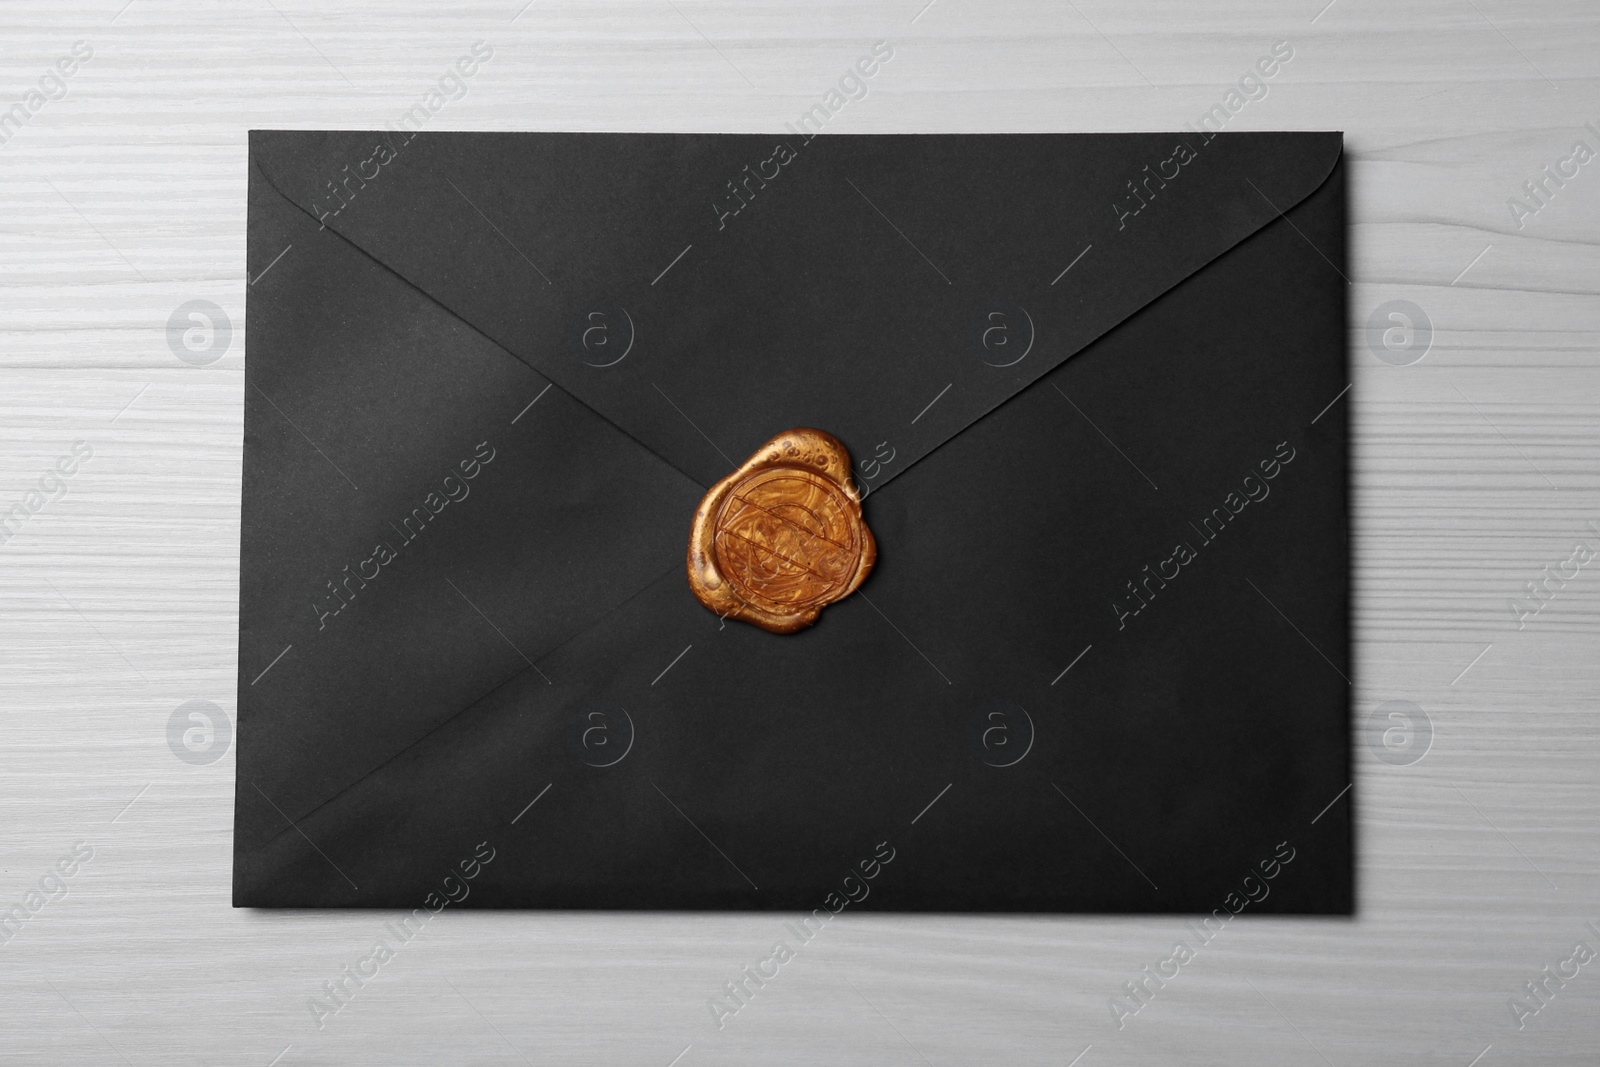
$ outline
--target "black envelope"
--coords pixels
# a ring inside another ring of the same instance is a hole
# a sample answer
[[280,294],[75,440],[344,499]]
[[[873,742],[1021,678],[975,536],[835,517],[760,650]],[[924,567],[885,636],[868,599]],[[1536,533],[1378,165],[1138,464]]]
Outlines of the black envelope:
[[[861,136],[253,132],[251,140],[234,903],[238,906],[815,909],[1348,913],[1353,903],[1348,702],[1345,197],[1339,133]],[[830,431],[849,447],[880,556],[865,585],[800,634],[779,636],[706,612],[688,590],[683,553],[700,496],[773,434],[803,425]]]

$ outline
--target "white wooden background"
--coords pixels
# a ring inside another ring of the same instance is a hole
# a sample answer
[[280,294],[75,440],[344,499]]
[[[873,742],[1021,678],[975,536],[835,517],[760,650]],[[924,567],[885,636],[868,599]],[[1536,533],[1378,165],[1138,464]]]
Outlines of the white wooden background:
[[[1518,232],[1505,201],[1600,121],[1600,9],[1578,0],[1134,0],[906,0],[795,4],[652,0],[357,4],[322,0],[7,0],[0,8],[0,107],[22,96],[78,39],[95,55],[0,153],[0,511],[19,501],[75,439],[92,443],[94,457],[0,551],[0,909],[16,905],[78,840],[95,854],[0,952],[0,1060],[70,1064],[728,1063],[1015,1064],[1589,1064],[1600,1054],[1600,962],[1584,968],[1519,1032],[1507,1001],[1600,923],[1600,562],[1580,571],[1520,632],[1507,602],[1581,541],[1600,540],[1600,161],[1587,165]],[[851,917],[832,925],[720,1032],[705,1000],[782,934],[778,916],[444,913],[319,1031],[305,1002],[383,933],[381,912],[255,913],[229,908],[233,750],[208,766],[182,762],[167,745],[167,721],[178,704],[202,698],[234,715],[247,128],[380,126],[411,105],[475,39],[491,42],[495,56],[429,128],[765,131],[799,115],[880,37],[897,56],[830,128],[841,132],[1170,130],[1206,111],[1273,41],[1291,41],[1296,56],[1229,129],[1345,129],[1352,168],[1351,358],[1356,467],[1357,726],[1384,700],[1413,700],[1433,724],[1432,750],[1410,766],[1381,762],[1356,735],[1360,915],[1352,920],[1236,921],[1119,1032],[1106,1001],[1185,932],[1180,919]],[[1419,304],[1435,327],[1431,352],[1408,367],[1378,361],[1361,329],[1375,306],[1395,298]],[[168,347],[167,317],[191,298],[219,303],[236,330],[220,361],[191,367]]]

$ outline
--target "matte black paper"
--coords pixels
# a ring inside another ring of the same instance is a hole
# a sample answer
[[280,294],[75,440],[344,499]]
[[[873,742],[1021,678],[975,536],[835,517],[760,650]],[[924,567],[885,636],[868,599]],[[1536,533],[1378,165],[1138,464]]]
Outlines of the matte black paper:
[[[1348,699],[1345,195],[1338,133],[850,136],[253,132],[248,242],[249,288],[234,891],[236,906],[573,908],[1348,913],[1353,905]],[[798,425],[827,429],[850,447],[880,558],[865,586],[800,635],[778,636],[707,613],[688,590],[682,561],[692,512],[702,493],[772,434]]]

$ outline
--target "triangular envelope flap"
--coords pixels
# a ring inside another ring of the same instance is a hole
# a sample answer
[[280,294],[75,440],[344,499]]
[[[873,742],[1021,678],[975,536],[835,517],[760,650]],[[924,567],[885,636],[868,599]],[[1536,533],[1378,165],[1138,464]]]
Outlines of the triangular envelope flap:
[[341,238],[326,232],[252,173],[250,200],[248,332],[240,554],[239,751],[235,841],[242,855],[255,849],[518,671],[564,642],[670,569],[681,575],[682,543],[677,524],[701,495],[693,483]]
[[697,480],[709,486],[779,428],[813,424],[841,437],[856,457],[861,483],[874,489],[1314,191],[1337,163],[1342,140],[1338,133],[945,135],[459,134],[256,132],[251,158],[285,195]]

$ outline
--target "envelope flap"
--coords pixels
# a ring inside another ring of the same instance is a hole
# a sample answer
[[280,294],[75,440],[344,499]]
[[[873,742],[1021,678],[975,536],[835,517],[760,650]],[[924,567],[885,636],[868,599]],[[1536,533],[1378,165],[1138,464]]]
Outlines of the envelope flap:
[[1315,191],[1338,162],[1341,134],[1308,133],[896,136],[368,133],[252,132],[252,158],[279,191],[705,486],[713,483],[779,429],[804,425],[826,428],[849,446],[867,490],[883,485],[982,416]]

